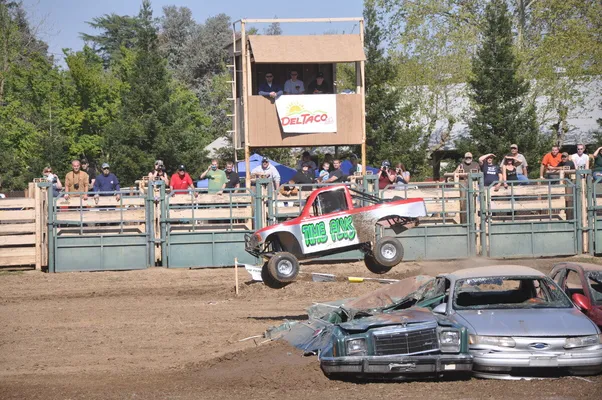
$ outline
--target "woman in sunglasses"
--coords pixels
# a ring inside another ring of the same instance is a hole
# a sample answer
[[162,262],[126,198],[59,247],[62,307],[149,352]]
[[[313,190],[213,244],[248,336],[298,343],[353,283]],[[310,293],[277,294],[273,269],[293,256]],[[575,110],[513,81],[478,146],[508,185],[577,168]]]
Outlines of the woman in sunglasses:
[[54,197],[58,197],[61,189],[62,189],[62,184],[58,176],[58,175],[53,174],[53,171],[51,167],[45,167],[43,170],[43,175],[46,180],[50,183],[52,184],[53,195]]

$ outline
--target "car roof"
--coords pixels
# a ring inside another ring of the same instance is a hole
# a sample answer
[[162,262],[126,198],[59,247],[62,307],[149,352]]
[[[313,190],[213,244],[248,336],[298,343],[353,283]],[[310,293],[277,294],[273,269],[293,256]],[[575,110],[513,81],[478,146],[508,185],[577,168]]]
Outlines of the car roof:
[[585,271],[602,271],[602,265],[595,264],[589,263],[581,263],[573,262],[567,261],[569,262],[564,262],[558,263],[554,265],[554,269],[558,268],[562,268],[571,266],[575,266],[580,267]]
[[545,274],[535,269],[529,267],[517,265],[498,265],[492,266],[462,269],[449,274],[442,274],[442,275],[454,280],[461,279],[486,277],[495,277],[510,276],[514,275],[519,276],[546,276]]

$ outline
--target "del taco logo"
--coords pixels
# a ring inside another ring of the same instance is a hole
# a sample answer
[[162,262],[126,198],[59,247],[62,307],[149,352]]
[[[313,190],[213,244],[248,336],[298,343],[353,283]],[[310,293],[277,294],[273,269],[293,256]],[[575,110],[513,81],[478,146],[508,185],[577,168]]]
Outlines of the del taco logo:
[[333,123],[333,119],[327,111],[319,110],[309,111],[301,104],[291,104],[288,108],[286,115],[280,117],[280,120],[283,127],[294,125],[309,125],[318,123],[325,124],[329,124]]

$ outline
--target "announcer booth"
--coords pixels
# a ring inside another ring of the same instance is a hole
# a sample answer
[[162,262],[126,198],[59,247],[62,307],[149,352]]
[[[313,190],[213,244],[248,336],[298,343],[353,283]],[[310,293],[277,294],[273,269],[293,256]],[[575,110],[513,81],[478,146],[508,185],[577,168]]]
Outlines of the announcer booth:
[[[249,162],[252,147],[309,147],[351,145],[361,145],[361,163],[366,166],[365,104],[363,31],[364,27],[362,18],[340,18],[322,19],[246,19],[235,22],[232,52],[233,62],[232,99],[234,103],[232,139],[237,149],[244,149],[246,168],[246,181],[250,183]],[[357,34],[311,35],[302,36],[280,35],[247,35],[248,24],[269,24],[274,22],[287,23],[353,22],[359,27]],[[265,80],[266,73],[271,72],[274,77],[273,82],[283,88],[292,71],[296,71],[306,90],[305,94],[285,94],[276,98],[259,95],[259,87]],[[345,90],[337,85],[337,67],[344,63],[352,65],[355,71],[355,85]],[[320,73],[332,89],[328,94],[308,94],[308,87]]]

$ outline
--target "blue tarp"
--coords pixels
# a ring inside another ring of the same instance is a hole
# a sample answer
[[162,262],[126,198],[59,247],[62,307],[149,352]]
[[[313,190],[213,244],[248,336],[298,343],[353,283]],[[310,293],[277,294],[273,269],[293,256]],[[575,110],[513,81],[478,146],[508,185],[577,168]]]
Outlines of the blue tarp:
[[[295,169],[278,163],[272,160],[269,160],[272,165],[276,167],[281,177],[281,183],[289,182],[293,177],[296,173]],[[250,167],[251,171],[256,167],[260,165],[263,157],[264,156],[254,153],[250,158]],[[238,169],[239,177],[244,178],[246,174],[245,162],[241,160],[238,164]]]
[[[341,165],[341,169],[345,174],[349,174],[349,170],[351,169],[352,165],[351,161],[347,160],[343,160]],[[377,174],[379,170],[378,168],[370,167],[372,166],[367,166],[366,169],[368,171],[372,171],[373,174]]]

